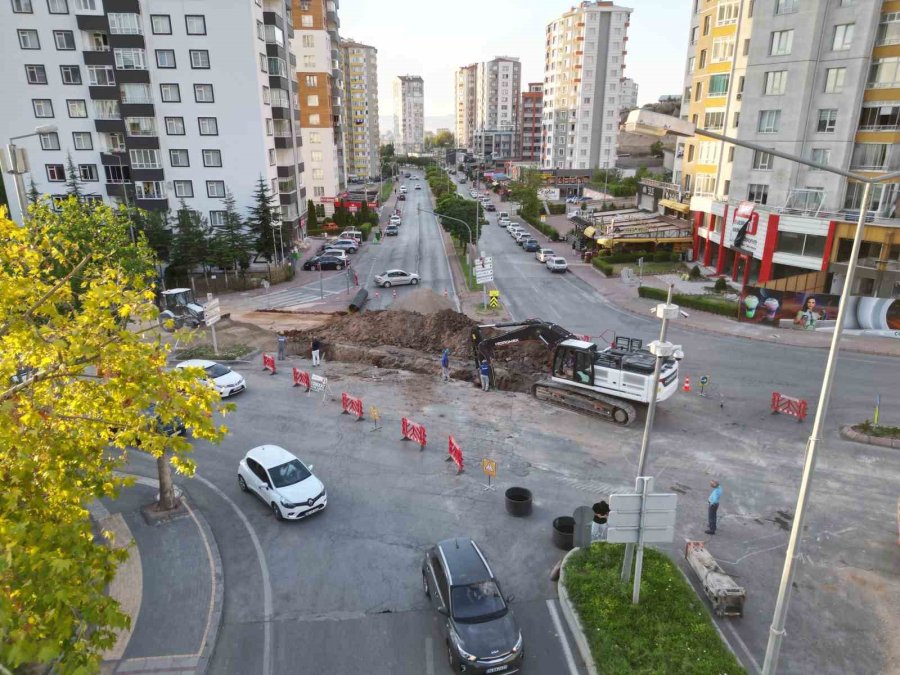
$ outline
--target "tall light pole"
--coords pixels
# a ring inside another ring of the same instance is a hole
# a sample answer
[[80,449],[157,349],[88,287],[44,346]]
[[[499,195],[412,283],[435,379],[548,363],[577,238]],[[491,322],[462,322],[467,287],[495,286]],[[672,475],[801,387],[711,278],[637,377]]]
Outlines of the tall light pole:
[[762,671],[762,675],[775,675],[785,630],[785,625],[796,564],[799,557],[800,539],[803,533],[813,472],[829,405],[839,349],[866,218],[871,199],[871,189],[874,184],[896,182],[900,177],[900,171],[873,176],[867,176],[817,163],[795,155],[697,128],[691,122],[643,110],[635,110],[630,113],[625,125],[627,131],[659,136],[669,133],[680,136],[701,136],[762,152],[854,180],[865,185],[845,279],[840,296],[838,312],[826,362],[814,423],[807,441],[805,459],[795,513],[791,529]]
[[436,213],[432,211],[423,209],[419,206],[417,206],[417,211],[420,213],[424,212],[435,216],[438,220],[442,219],[446,219],[463,224],[466,228],[468,232],[470,245],[473,245],[472,231],[468,223],[463,220],[457,218],[444,215]]
[[20,209],[22,221],[24,222],[28,220],[28,215],[26,205],[24,182],[23,177],[24,171],[20,171],[18,153],[18,149],[14,141],[41,135],[42,134],[57,132],[57,126],[53,125],[43,125],[35,128],[33,132],[26,134],[14,136],[10,137],[7,147],[7,154],[9,161],[9,165],[7,171],[13,175],[16,196],[18,205]]

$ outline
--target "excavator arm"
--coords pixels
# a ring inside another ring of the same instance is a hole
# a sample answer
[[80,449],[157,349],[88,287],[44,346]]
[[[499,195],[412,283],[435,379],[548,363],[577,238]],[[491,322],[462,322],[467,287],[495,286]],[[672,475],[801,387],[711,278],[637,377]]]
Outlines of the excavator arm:
[[[485,358],[490,365],[493,360],[495,347],[531,340],[541,342],[552,352],[558,344],[564,340],[575,337],[570,331],[556,324],[538,319],[530,319],[520,322],[489,324],[476,326],[472,329],[471,338],[476,366]],[[500,332],[490,337],[485,337],[483,332],[486,328]]]

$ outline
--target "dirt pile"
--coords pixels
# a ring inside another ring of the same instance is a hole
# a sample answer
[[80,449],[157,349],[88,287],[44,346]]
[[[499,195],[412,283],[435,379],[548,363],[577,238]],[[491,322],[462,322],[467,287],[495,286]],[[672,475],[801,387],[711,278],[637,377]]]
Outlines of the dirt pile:
[[423,314],[433,314],[445,310],[452,310],[454,306],[450,298],[438,294],[433,290],[426,288],[419,288],[409,293],[406,293],[397,301],[393,303],[390,308],[393,311],[401,310]]

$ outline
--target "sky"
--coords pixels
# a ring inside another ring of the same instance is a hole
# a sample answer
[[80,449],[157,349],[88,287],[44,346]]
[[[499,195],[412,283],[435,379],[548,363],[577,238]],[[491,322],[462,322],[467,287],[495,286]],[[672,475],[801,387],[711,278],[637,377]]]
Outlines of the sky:
[[[397,74],[421,75],[425,82],[425,128],[452,127],[454,104],[454,74],[457,67],[499,56],[517,56],[522,64],[522,86],[543,80],[544,36],[547,24],[575,4],[572,0],[532,0],[528,3],[512,0],[453,0],[444,4],[430,0],[339,0],[340,35],[378,48],[379,112],[383,121],[393,116],[392,81]],[[654,102],[662,95],[681,93],[692,0],[620,0],[617,4],[632,8],[625,75],[638,82],[638,104]]]

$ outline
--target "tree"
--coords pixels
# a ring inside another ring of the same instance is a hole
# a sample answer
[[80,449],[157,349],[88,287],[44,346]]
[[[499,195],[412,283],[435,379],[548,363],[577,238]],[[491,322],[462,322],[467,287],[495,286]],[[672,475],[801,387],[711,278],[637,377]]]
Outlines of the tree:
[[67,152],[66,179],[66,194],[80,200],[82,196],[82,192],[80,184],[80,177],[72,159],[71,154]]
[[268,263],[274,260],[275,245],[274,224],[278,221],[276,217],[274,199],[264,178],[260,175],[253,197],[255,202],[250,211],[247,223],[255,237],[254,245],[256,250],[256,257],[262,256]]
[[655,141],[650,147],[650,151],[652,156],[657,157],[663,157],[664,153],[663,152],[663,145],[661,141]]
[[[129,554],[128,549],[108,547],[109,532],[96,537],[85,506],[100,497],[115,498],[126,481],[120,473],[131,449],[140,441],[141,451],[155,457],[168,456],[179,471],[192,475],[191,445],[185,438],[167,436],[148,409],[155,403],[155,413],[164,424],[179,417],[196,437],[218,442],[226,431],[211,415],[221,407],[216,392],[194,373],[166,368],[168,349],[158,338],[138,329],[156,320],[152,283],[153,254],[143,241],[131,244],[126,221],[104,204],[89,208],[73,200],[62,203],[58,214],[45,202],[34,206],[28,229],[16,225],[0,210],[0,448],[0,474],[3,478],[0,506],[0,663],[14,672],[38,670],[59,673],[98,672],[102,653],[116,642],[115,630],[129,626],[129,619],[105,592],[118,566]],[[89,216],[95,232],[105,232],[111,240],[95,237],[91,250],[85,252],[82,220]],[[123,259],[120,245],[129,248]]]
[[539,172],[535,170],[526,170],[521,173],[519,181],[515,182],[510,185],[510,198],[521,205],[519,211],[522,214],[531,218],[538,218],[541,208],[541,202],[538,196],[537,191],[541,184],[541,178]]
[[363,200],[360,207],[355,215],[355,222],[357,226],[364,225],[362,224],[368,223],[372,220],[371,211],[369,210],[368,203],[364,200]]
[[315,203],[311,198],[307,205],[307,232],[318,228],[318,216]]
[[209,259],[209,228],[207,223],[200,213],[188,208],[183,198],[180,203],[180,207],[176,214],[176,231],[173,239],[171,267],[182,272],[188,272],[198,265],[204,265],[204,272]]
[[148,244],[155,254],[159,262],[164,263],[170,260],[172,252],[173,234],[169,224],[169,211],[146,211],[139,209],[128,209],[128,214],[132,221],[136,234],[141,233],[146,239]]
[[40,195],[35,183],[33,175],[29,173],[29,188],[27,193],[27,197],[28,203],[32,205],[37,203],[40,199]]
[[448,130],[442,130],[435,133],[432,144],[437,147],[453,147],[455,144],[455,139],[453,133]]
[[393,143],[389,143],[380,146],[379,151],[380,155],[383,159],[386,158],[391,158],[395,156],[395,148]]
[[247,231],[244,223],[237,211],[236,204],[233,194],[230,190],[226,190],[226,196],[224,201],[225,209],[222,223],[213,227],[212,239],[210,243],[211,257],[218,266],[226,269],[230,267],[236,271],[249,266],[249,261],[253,243],[252,237]]

